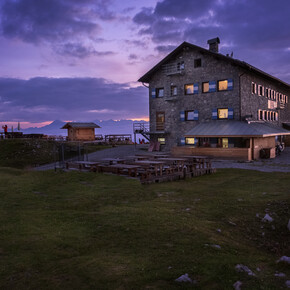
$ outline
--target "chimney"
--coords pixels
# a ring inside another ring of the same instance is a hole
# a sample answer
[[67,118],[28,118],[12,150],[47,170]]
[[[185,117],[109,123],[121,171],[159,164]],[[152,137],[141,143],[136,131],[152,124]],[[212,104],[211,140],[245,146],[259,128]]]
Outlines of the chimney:
[[218,46],[220,42],[220,40],[217,36],[217,38],[211,39],[206,42],[209,44],[209,51],[217,53],[219,52]]

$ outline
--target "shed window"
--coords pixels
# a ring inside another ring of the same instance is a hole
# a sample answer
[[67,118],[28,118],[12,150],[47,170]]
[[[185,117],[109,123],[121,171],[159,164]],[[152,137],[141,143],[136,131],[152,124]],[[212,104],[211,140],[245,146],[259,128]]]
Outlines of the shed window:
[[186,84],[185,87],[185,95],[188,95],[193,94],[194,90],[194,88],[193,84]]

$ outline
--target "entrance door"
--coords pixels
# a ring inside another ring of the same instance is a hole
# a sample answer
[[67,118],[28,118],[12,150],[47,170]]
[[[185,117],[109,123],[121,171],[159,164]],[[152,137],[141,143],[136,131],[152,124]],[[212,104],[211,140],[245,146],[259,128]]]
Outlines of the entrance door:
[[165,123],[165,113],[163,112],[156,112],[156,131],[163,131],[165,126],[164,127]]

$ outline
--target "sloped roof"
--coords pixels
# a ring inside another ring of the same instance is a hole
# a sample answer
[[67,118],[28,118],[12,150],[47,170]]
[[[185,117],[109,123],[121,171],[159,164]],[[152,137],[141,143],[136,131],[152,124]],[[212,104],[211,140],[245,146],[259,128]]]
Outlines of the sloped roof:
[[290,135],[290,131],[284,129],[280,127],[268,124],[265,122],[255,122],[249,123],[240,121],[228,120],[220,120],[216,121],[213,121],[201,123],[196,126],[185,134],[186,137],[192,136],[195,137],[266,137],[280,135]]
[[89,123],[83,122],[69,122],[65,124],[61,129],[76,128],[102,128],[96,124],[92,122],[87,122]]
[[252,72],[257,74],[270,80],[277,82],[282,85],[288,87],[286,88],[290,89],[290,84],[287,83],[261,70],[247,63],[219,53],[213,52],[209,50],[192,44],[187,42],[183,42],[183,43],[170,53],[163,59],[151,69],[138,80],[139,82],[148,83],[149,83],[151,77],[157,70],[161,68],[162,65],[166,63],[172,58],[173,58],[179,54],[183,49],[183,48],[188,47],[199,51],[205,54],[213,56],[236,65],[242,68],[247,70],[248,72]]

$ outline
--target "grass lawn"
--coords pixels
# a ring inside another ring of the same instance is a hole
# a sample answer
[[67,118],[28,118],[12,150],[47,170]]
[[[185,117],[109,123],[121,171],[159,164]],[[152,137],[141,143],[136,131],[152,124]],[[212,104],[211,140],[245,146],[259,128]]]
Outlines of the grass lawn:
[[[290,173],[267,173],[252,171],[228,169],[219,170],[216,174],[175,182],[147,185],[141,185],[139,181],[126,179],[122,177],[92,173],[70,172],[66,173],[42,172],[33,172],[9,168],[0,168],[0,289],[198,289],[233,289],[233,284],[238,280],[243,283],[242,289],[285,289],[285,280],[290,279],[289,265],[275,262],[283,255],[290,256],[288,221],[290,214],[289,209]],[[235,270],[236,264],[244,264],[257,275],[253,277]],[[174,282],[177,278],[186,272],[197,284]],[[274,220],[271,224],[261,221],[267,211]],[[286,273],[286,278],[274,277],[276,271]],[[212,245],[220,245],[220,249]]]

